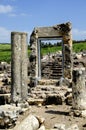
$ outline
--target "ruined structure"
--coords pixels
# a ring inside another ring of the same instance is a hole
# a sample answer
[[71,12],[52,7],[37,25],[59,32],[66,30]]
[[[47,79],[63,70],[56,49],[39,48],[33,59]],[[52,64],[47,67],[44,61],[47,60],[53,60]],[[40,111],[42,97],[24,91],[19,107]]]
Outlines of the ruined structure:
[[27,66],[28,62],[26,61],[28,61],[27,56],[27,33],[17,32],[12,32],[11,35],[12,55],[11,61],[12,63],[11,62],[12,70],[11,68],[12,74],[11,73],[12,79],[12,84],[11,89],[12,101],[14,102],[26,99],[27,97],[28,90],[27,87]]
[[57,25],[50,27],[39,27],[34,29],[31,35],[30,40],[31,51],[30,60],[31,71],[30,76],[30,82],[31,86],[36,86],[37,84],[37,80],[38,82],[41,78],[41,68],[40,47],[40,43],[41,45],[40,41],[44,39],[48,40],[49,39],[62,39],[63,43],[62,51],[63,61],[62,60],[63,64],[62,66],[63,72],[63,73],[62,77],[71,79],[72,77],[72,42],[71,27],[71,23],[67,22],[69,23],[65,23],[63,24]]

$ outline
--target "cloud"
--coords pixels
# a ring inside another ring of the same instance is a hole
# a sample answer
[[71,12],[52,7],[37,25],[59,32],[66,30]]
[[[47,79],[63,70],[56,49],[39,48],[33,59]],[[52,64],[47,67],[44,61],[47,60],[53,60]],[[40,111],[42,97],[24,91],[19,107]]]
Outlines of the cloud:
[[86,35],[86,30],[73,29],[73,33],[76,35]]
[[[0,43],[10,43],[11,41],[11,31],[13,30],[10,30],[4,27],[0,27]],[[20,31],[19,29],[19,32],[26,32],[28,35],[28,42],[29,44],[30,34],[31,36],[31,31],[23,30]],[[16,31],[18,31],[17,29]]]
[[86,30],[73,29],[72,32],[74,38],[72,39],[79,40],[86,39]]
[[14,17],[18,16],[18,15],[14,13],[11,13],[7,16]]
[[16,16],[20,17],[19,16],[21,17],[32,16],[27,14],[28,13],[23,13],[17,14],[19,13],[15,14],[17,13],[11,13],[7,16],[14,17],[18,17]]
[[21,13],[20,16],[27,16],[27,14],[25,13]]
[[0,27],[0,43],[4,43],[7,42],[5,43],[10,42],[10,35],[11,31],[3,27]]
[[13,7],[9,5],[0,5],[0,13],[9,13],[13,11]]

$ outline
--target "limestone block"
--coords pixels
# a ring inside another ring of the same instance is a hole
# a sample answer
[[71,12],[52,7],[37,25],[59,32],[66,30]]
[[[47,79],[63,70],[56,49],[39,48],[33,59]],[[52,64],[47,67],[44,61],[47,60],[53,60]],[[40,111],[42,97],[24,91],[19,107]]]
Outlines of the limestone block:
[[21,124],[20,124],[13,129],[15,130],[37,130],[39,127],[39,122],[35,116],[31,115],[30,115],[22,121]]
[[10,126],[13,126],[15,123],[21,110],[21,108],[19,107],[17,107],[9,105],[1,105],[0,108],[0,128],[6,128]]

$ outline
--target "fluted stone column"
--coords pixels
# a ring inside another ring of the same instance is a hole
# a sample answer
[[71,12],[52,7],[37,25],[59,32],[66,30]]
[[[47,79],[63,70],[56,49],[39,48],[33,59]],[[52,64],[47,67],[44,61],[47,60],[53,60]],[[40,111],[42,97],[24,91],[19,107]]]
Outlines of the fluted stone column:
[[72,106],[74,111],[77,112],[74,110],[80,110],[78,111],[86,110],[86,93],[85,78],[85,68],[75,68],[73,71],[73,78],[72,83],[73,81],[72,92],[72,98],[73,96],[72,102]]
[[27,62],[28,64],[27,55],[27,35],[26,33],[16,32],[12,32],[11,35],[11,43],[12,53],[11,68],[11,73],[12,79],[11,92],[12,100],[13,102],[20,101],[27,98]]
[[27,34],[25,33],[24,32],[21,36],[21,48],[22,46],[21,53],[22,56],[21,61],[22,59],[21,64],[21,70],[22,68],[21,76],[21,80],[22,78],[21,83],[21,93],[22,99],[26,99],[27,97],[28,92],[27,87],[27,75],[28,71],[27,68],[28,64],[26,63],[28,63],[27,50]]

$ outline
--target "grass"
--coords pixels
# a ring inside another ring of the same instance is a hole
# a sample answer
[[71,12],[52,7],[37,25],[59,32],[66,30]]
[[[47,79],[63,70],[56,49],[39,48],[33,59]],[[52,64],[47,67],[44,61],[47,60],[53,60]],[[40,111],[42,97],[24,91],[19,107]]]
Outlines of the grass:
[[4,61],[9,62],[11,61],[11,45],[9,44],[0,44],[0,61]]
[[[3,61],[10,62],[11,60],[11,44],[0,44],[0,62]],[[48,54],[50,51],[50,53],[54,53],[62,49],[61,48],[60,46],[56,47],[54,46],[52,47],[46,47],[41,49],[41,54],[44,55]],[[80,52],[84,50],[86,50],[86,42],[84,42],[77,44],[73,44],[73,51],[76,52]],[[30,53],[30,49],[28,49],[28,56]]]
[[86,42],[82,43],[84,42],[77,44],[73,44],[73,51],[76,52],[80,52],[86,50]]
[[54,45],[53,47],[49,47],[41,48],[41,54],[44,55],[48,54],[49,53],[54,53],[60,50],[61,50],[61,46],[55,47]]

